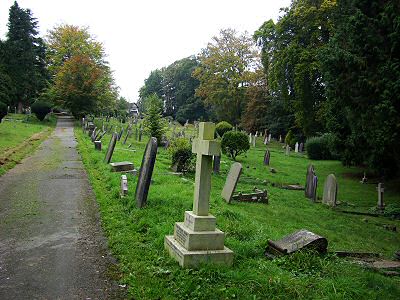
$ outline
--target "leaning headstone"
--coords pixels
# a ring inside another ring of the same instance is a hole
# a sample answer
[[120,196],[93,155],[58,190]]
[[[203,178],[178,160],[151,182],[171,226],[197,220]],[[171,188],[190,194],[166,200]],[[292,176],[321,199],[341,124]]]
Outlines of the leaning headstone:
[[290,146],[288,145],[286,145],[285,150],[285,155],[289,156],[290,154]]
[[377,192],[378,190],[378,197],[377,208],[380,210],[384,210],[385,207],[384,202],[384,183],[378,183]]
[[299,144],[300,143],[296,142],[295,147],[295,153],[298,153],[299,151]]
[[120,162],[110,163],[111,169],[114,172],[124,172],[134,170],[134,166],[133,163],[125,161],[124,162]]
[[137,142],[138,138],[138,129],[136,126],[135,131],[135,139]]
[[102,143],[101,140],[99,141],[94,141],[95,149],[96,150],[101,151],[102,147]]
[[128,129],[127,133],[123,142],[123,145],[125,145],[128,138],[131,134],[131,129]]
[[310,199],[314,201],[315,203],[316,199],[316,195],[317,185],[318,180],[316,175],[315,172],[314,166],[311,164],[310,164],[307,169],[306,177],[305,192],[305,197]]
[[265,253],[266,256],[273,258],[277,256],[290,254],[302,249],[312,249],[320,253],[325,253],[327,250],[328,243],[327,239],[314,233],[304,229],[302,229],[281,239],[277,241],[268,240],[268,246]]
[[264,165],[269,165],[270,163],[270,151],[268,150],[266,150],[264,157]]
[[219,154],[218,156],[214,156],[213,159],[213,173],[215,174],[219,174],[220,172],[220,167],[221,157]]
[[123,197],[127,195],[128,193],[128,183],[127,176],[125,175],[121,175],[121,186],[120,193],[121,197]]
[[110,163],[115,147],[117,139],[117,136],[118,134],[114,132],[112,136],[109,144],[107,150],[105,158],[105,162],[108,163]]
[[337,204],[337,197],[338,187],[336,178],[333,174],[329,174],[331,175],[328,175],[324,185],[323,196],[322,202],[334,208]]
[[263,141],[264,145],[266,145],[268,144],[268,137],[267,134],[264,138],[264,143]]
[[175,224],[174,236],[166,236],[164,244],[170,255],[174,257],[182,267],[196,267],[202,264],[209,263],[226,265],[230,266],[233,262],[233,252],[224,246],[224,233],[216,228],[216,218],[209,214],[209,202],[211,186],[212,156],[220,154],[220,144],[214,140],[215,126],[213,123],[200,122],[199,127],[199,138],[195,139],[192,146],[192,152],[197,154],[193,211],[186,211],[184,223],[180,222]]
[[138,180],[135,194],[136,204],[139,209],[145,206],[147,202],[147,197],[151,181],[153,171],[156,159],[157,149],[157,138],[151,137],[145,149],[140,168]]
[[231,166],[231,168],[229,172],[223,189],[221,195],[228,203],[230,203],[241,174],[242,170],[242,166],[240,163],[236,162]]

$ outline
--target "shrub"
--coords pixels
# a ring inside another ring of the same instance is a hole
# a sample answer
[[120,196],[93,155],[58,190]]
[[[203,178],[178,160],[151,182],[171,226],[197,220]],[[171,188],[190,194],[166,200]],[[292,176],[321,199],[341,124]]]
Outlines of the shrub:
[[216,130],[217,134],[221,137],[227,132],[232,130],[233,128],[233,126],[229,123],[225,121],[220,121],[216,126]]
[[176,172],[186,172],[194,170],[194,155],[192,152],[192,148],[190,143],[187,139],[183,138],[178,138],[173,141],[168,149],[171,155],[172,161],[172,166],[176,166]]
[[50,113],[51,109],[51,104],[41,101],[36,101],[33,105],[32,103],[31,109],[32,111],[40,121],[44,121],[43,120],[48,113]]
[[221,144],[222,152],[230,157],[235,160],[237,156],[249,150],[250,146],[247,134],[240,132],[232,131],[228,131],[223,135]]
[[286,144],[293,148],[296,141],[295,142],[295,138],[293,134],[292,129],[291,131],[290,129],[286,135],[285,140],[285,144]]
[[317,137],[312,137],[308,139],[307,138],[306,145],[305,145],[308,156],[310,159],[323,160],[327,160],[332,159],[334,158],[333,151],[334,151],[333,146],[333,136],[329,134],[324,134],[324,135]]
[[0,122],[4,116],[7,115],[7,105],[4,103],[0,101]]

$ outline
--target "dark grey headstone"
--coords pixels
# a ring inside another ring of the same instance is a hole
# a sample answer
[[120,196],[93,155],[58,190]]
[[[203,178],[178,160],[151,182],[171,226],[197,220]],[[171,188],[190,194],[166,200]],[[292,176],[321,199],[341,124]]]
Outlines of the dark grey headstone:
[[131,131],[132,130],[128,129],[127,133],[123,142],[124,146],[125,145],[127,140],[131,133]]
[[118,133],[113,133],[113,134],[110,141],[105,158],[105,162],[108,163],[110,163],[114,150],[117,140]]
[[270,151],[268,150],[266,150],[264,157],[264,165],[269,165],[270,163]]
[[305,190],[305,197],[314,200],[312,201],[316,201],[316,190],[317,178],[313,178],[316,177],[315,172],[314,166],[311,164],[310,164],[307,169],[306,179]]
[[147,202],[147,197],[151,181],[153,171],[156,159],[157,149],[157,138],[151,137],[146,147],[143,157],[141,165],[135,194],[136,204],[139,209],[145,206]]
[[304,143],[300,143],[299,147],[299,151],[301,154],[304,150]]
[[101,151],[102,146],[102,142],[100,141],[94,141],[95,149],[96,150]]
[[221,156],[214,156],[213,163],[213,173],[215,174],[219,174],[220,172],[220,168]]
[[141,142],[142,138],[143,130],[141,127],[139,130],[139,136],[138,141]]

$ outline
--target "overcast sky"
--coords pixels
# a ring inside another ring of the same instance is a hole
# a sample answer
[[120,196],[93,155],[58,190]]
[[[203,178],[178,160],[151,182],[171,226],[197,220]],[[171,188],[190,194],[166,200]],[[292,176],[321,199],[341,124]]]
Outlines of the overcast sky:
[[[223,28],[233,28],[241,32],[245,30],[252,33],[261,26],[263,22],[271,18],[277,20],[280,8],[290,5],[290,0],[203,0],[199,1],[183,0],[146,0],[140,1],[118,0],[18,0],[19,7],[30,9],[39,22],[41,36],[56,25],[64,23],[82,26],[89,26],[91,33],[104,44],[108,59],[121,95],[127,98],[131,102],[136,102],[138,95],[138,91],[152,70],[167,66],[175,61],[197,53]],[[7,30],[8,10],[15,0],[0,0],[0,37],[4,38]]]

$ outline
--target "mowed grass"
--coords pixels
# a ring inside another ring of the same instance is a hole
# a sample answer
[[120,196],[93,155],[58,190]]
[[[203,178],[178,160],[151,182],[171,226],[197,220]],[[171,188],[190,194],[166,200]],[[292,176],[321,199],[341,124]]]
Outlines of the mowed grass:
[[[269,239],[278,239],[297,230],[304,228],[328,238],[329,251],[342,250],[371,251],[380,253],[387,258],[391,258],[400,245],[399,233],[385,230],[383,224],[399,225],[399,221],[383,217],[372,217],[345,214],[318,203],[312,203],[304,197],[304,191],[289,191],[274,187],[270,183],[295,183],[304,184],[307,165],[312,162],[299,153],[286,157],[280,144],[274,143],[268,146],[271,151],[271,166],[263,166],[263,157],[266,146],[262,144],[262,139],[244,156],[238,157],[244,168],[237,190],[249,191],[255,186],[268,190],[270,204],[237,203],[227,204],[220,195],[232,161],[223,155],[220,175],[213,175],[210,211],[217,219],[217,227],[226,233],[225,245],[235,252],[233,267],[204,266],[198,269],[183,269],[164,251],[164,237],[173,233],[174,223],[183,221],[184,211],[192,209],[194,182],[194,175],[177,176],[170,173],[170,158],[166,150],[159,148],[153,178],[154,182],[150,187],[147,206],[142,209],[136,209],[134,197],[137,180],[134,176],[128,175],[129,195],[123,199],[119,198],[120,174],[110,172],[110,167],[103,162],[110,135],[103,137],[103,148],[101,152],[96,151],[88,136],[83,134],[79,126],[74,132],[78,139],[80,151],[100,206],[103,227],[107,235],[110,249],[119,262],[121,283],[127,284],[128,293],[132,299],[364,299],[398,299],[400,295],[400,281],[398,277],[386,277],[381,274],[339,258],[332,254],[320,255],[304,252],[270,261],[263,255]],[[323,184],[327,174],[334,173],[339,181],[339,200],[353,205],[353,209],[368,210],[376,205],[377,195],[374,185],[360,185],[359,178],[347,175],[363,171],[356,168],[346,168],[336,161],[313,161],[319,180],[318,196],[322,197]],[[130,161],[139,168],[148,137],[144,137],[141,143],[134,141],[134,134],[125,144],[117,143],[112,161]],[[389,182],[385,191],[386,204],[400,205],[399,192]],[[270,173],[270,167],[276,168],[277,174]]]
[[8,170],[12,168],[27,155],[33,152],[36,148],[51,132],[55,125],[56,121],[55,117],[51,117],[47,120],[41,122],[33,115],[28,116],[20,114],[8,114],[5,118],[14,120],[4,120],[0,125],[0,177]]

